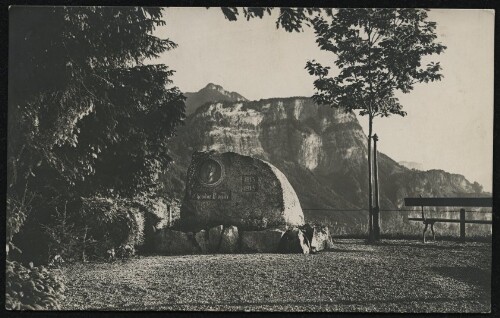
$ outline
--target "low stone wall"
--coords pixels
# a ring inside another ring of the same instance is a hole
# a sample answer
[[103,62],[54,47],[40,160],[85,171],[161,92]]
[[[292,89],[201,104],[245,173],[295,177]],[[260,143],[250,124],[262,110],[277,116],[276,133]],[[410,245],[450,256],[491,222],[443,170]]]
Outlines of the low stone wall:
[[282,229],[276,228],[257,231],[251,231],[241,230],[237,227],[233,225],[227,226],[220,225],[207,229],[203,229],[197,232],[186,232],[165,228],[158,230],[155,234],[155,248],[158,253],[168,255],[205,254],[228,253],[298,253],[307,254],[312,253],[333,247],[333,243],[329,232],[328,227],[313,227],[307,224],[300,227],[292,227],[288,229]]

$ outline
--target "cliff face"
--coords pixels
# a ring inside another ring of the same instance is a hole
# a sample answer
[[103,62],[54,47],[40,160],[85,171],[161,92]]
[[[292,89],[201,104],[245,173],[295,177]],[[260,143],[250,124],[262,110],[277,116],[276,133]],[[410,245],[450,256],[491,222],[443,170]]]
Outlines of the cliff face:
[[[168,189],[174,193],[182,193],[184,180],[191,156],[194,151],[215,150],[221,152],[230,151],[263,159],[273,164],[285,174],[297,193],[302,207],[312,209],[325,208],[346,209],[367,208],[367,139],[354,114],[323,106],[316,105],[311,99],[302,97],[268,99],[256,101],[205,103],[187,118],[185,126],[180,129],[177,137],[172,142],[172,156],[175,162],[165,181]],[[458,196],[475,191],[471,183],[460,175],[450,174],[440,170],[423,171],[411,170],[399,164],[383,154],[379,153],[379,176],[381,209],[391,209],[401,207],[405,196]]]

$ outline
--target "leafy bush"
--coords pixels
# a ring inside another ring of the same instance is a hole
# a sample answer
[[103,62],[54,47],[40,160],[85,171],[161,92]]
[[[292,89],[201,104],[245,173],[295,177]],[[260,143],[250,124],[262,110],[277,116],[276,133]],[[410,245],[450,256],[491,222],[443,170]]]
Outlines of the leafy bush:
[[65,203],[63,209],[55,208],[55,213],[52,214],[50,218],[50,223],[42,225],[44,232],[48,239],[48,247],[49,259],[57,255],[62,256],[62,258],[71,261],[80,259],[82,253],[81,244],[82,238],[85,234],[86,228],[80,228],[75,221],[75,216],[67,212],[67,203]]
[[62,273],[57,269],[49,270],[43,266],[35,267],[36,266],[24,267],[20,262],[6,260],[6,310],[61,310],[61,303],[64,298],[64,294],[65,286],[62,277]]
[[131,207],[126,200],[106,198],[93,198],[91,199],[84,199],[82,205],[82,214],[84,219],[82,220],[89,229],[87,234],[89,238],[95,242],[95,243],[85,247],[91,256],[98,257],[103,257],[108,249],[117,249],[126,245],[134,246],[140,244],[143,239],[143,226],[144,222],[137,208]]
[[13,236],[19,232],[25,222],[28,215],[31,210],[31,201],[33,200],[34,194],[28,190],[27,184],[26,184],[22,193],[19,197],[14,195],[7,196],[6,235],[6,240],[7,244],[12,244]]
[[50,217],[50,224],[44,224],[44,233],[48,236],[49,258],[59,254],[67,261],[71,261],[106,258],[109,250],[116,250],[120,257],[129,257],[135,253],[135,247],[144,245],[144,232],[145,222],[143,210],[139,205],[127,199],[102,197],[92,197],[88,198],[81,198],[77,204],[73,204],[73,208],[66,210],[66,203],[63,209],[57,209]]

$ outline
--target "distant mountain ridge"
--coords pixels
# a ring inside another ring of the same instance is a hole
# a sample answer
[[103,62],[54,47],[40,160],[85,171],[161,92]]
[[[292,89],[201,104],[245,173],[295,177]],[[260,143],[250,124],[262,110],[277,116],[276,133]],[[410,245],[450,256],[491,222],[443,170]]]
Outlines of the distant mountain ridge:
[[187,92],[183,94],[186,96],[186,115],[190,115],[200,106],[208,102],[225,101],[230,101],[234,102],[241,101],[247,101],[247,99],[241,95],[235,92],[230,92],[225,90],[222,86],[210,83],[203,88],[197,92]]
[[[367,138],[354,113],[347,113],[337,109],[315,104],[313,100],[307,97],[291,97],[265,99],[257,101],[226,101],[206,102],[196,107],[196,111],[186,118],[185,125],[179,129],[178,136],[171,141],[171,155],[175,161],[164,181],[168,192],[182,198],[186,173],[193,152],[205,150],[230,151],[259,158],[270,162],[285,174],[294,188],[304,209],[366,209],[368,200],[367,163]],[[464,176],[439,170],[420,171],[407,168],[382,153],[379,153],[379,168],[380,200],[382,209],[398,209],[404,205],[404,198],[410,196],[463,196],[481,192],[476,183],[472,184]],[[341,212],[327,216],[344,223],[364,222],[352,213]],[[317,216],[322,212],[306,212],[306,219]]]

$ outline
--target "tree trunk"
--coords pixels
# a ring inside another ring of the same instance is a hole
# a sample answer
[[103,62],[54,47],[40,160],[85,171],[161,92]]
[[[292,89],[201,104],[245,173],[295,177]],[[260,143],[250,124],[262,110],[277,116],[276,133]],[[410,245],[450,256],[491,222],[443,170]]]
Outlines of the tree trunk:
[[374,143],[373,148],[373,170],[374,192],[374,198],[373,219],[373,235],[374,241],[378,241],[380,238],[380,202],[379,198],[378,173],[378,160],[377,147],[378,137],[375,133],[372,138]]
[[369,121],[368,144],[368,189],[369,195],[368,193],[369,213],[369,220],[368,224],[369,228],[369,241],[373,241],[373,206],[372,183],[372,152],[371,145],[372,135],[372,131],[373,119],[371,115],[369,115]]
[[83,244],[82,253],[82,262],[86,263],[86,252],[85,254],[86,246],[86,241],[88,229],[88,226],[86,225],[84,230],[85,230],[83,238],[82,246]]
[[[373,118],[372,107],[372,100],[371,100],[368,107],[369,124],[368,141],[368,172],[369,210],[369,235],[368,239],[371,243],[373,240],[373,206],[372,183],[372,151],[371,147],[372,133]],[[371,37],[371,30],[369,20],[368,23],[368,69],[369,75],[370,95],[373,100],[373,93],[371,69],[371,52],[372,44],[370,39]]]

